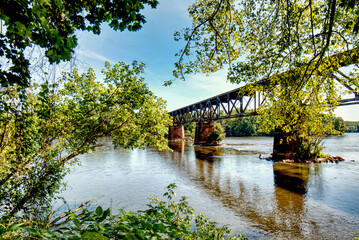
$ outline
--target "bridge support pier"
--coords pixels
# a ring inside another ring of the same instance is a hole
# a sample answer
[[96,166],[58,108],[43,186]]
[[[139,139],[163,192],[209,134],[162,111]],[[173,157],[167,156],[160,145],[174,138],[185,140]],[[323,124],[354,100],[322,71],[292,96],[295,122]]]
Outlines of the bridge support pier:
[[296,158],[297,152],[299,148],[301,143],[301,139],[291,139],[289,138],[295,135],[292,133],[288,133],[278,128],[275,129],[273,148],[273,152],[272,156],[273,160],[294,159]]
[[169,130],[168,139],[171,140],[183,140],[185,139],[185,135],[184,128],[182,124],[177,125],[171,126],[170,125]]
[[197,145],[203,145],[212,144],[210,137],[211,133],[214,132],[215,128],[214,122],[215,121],[211,120],[206,123],[202,121],[196,123],[195,136],[194,144]]

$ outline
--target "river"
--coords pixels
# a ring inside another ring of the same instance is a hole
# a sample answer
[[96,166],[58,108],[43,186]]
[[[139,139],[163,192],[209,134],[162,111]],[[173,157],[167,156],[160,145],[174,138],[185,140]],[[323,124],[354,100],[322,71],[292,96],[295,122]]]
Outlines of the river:
[[178,187],[176,192],[178,196],[188,196],[190,204],[199,213],[204,213],[221,225],[229,225],[233,234],[244,233],[251,239],[352,239],[359,236],[359,133],[350,133],[343,136],[332,136],[324,139],[324,153],[343,157],[347,160],[341,163],[301,164],[291,164],[275,163],[259,158],[260,153],[263,157],[271,153],[273,137],[253,137],[225,138],[221,147],[199,147],[186,143],[175,142],[170,145],[174,152],[164,151],[160,152],[151,148],[130,150],[114,149],[109,138],[101,139],[103,146],[93,153],[80,156],[80,166],[74,166],[65,179],[68,188],[60,194],[72,208],[90,199],[93,206],[99,205],[112,208],[114,213],[119,209],[130,210],[145,209],[148,202],[147,197],[153,195],[162,196],[168,183],[176,183]]

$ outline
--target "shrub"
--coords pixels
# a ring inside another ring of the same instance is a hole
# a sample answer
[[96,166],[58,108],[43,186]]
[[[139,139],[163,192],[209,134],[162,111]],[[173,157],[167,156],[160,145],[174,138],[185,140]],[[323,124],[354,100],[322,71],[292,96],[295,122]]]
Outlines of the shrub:
[[[41,221],[27,221],[24,219],[14,222],[0,223],[0,233],[3,239],[15,239],[20,238],[27,239],[77,239],[87,240],[94,239],[98,240],[117,239],[224,239],[225,235],[231,233],[227,226],[218,227],[216,223],[209,220],[206,215],[200,214],[195,217],[193,208],[189,206],[187,198],[183,197],[177,202],[173,201],[174,191],[177,188],[175,184],[171,184],[167,187],[167,191],[164,195],[167,201],[161,201],[155,196],[149,198],[150,202],[147,210],[141,210],[134,212],[126,212],[122,210],[120,214],[116,215],[112,215],[110,209],[103,210],[100,206],[91,211],[81,206],[77,209],[66,213],[52,220],[52,213]],[[227,239],[249,239],[239,233],[238,237],[231,237]]]

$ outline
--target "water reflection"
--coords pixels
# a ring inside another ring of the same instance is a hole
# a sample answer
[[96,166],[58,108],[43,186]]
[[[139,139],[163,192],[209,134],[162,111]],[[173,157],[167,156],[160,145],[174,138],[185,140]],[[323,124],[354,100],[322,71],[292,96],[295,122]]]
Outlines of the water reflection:
[[183,141],[175,141],[171,140],[173,141],[168,141],[168,144],[171,149],[176,152],[178,152],[182,154],[184,153],[185,146],[185,142]]
[[[319,192],[323,185],[321,182],[322,168],[317,165],[276,163],[268,162],[263,160],[253,161],[253,157],[246,159],[246,153],[240,156],[240,151],[236,151],[237,155],[233,155],[228,158],[235,151],[224,147],[208,147],[184,146],[193,150],[183,150],[181,156],[172,154],[172,161],[177,164],[179,170],[185,172],[196,185],[204,190],[227,208],[236,213],[243,221],[250,222],[254,228],[260,229],[266,233],[277,238],[284,238],[301,239],[305,238],[326,239],[345,238],[354,234],[356,221],[349,223],[346,215],[332,214],[330,210],[311,203],[306,197],[309,190],[309,183],[312,179],[317,182],[316,186]],[[338,233],[336,228],[341,228],[341,224],[347,225],[348,233]],[[328,221],[334,224],[328,226]]]
[[289,190],[296,193],[303,194],[307,193],[307,186],[309,175],[309,164],[290,164],[275,162],[277,163],[273,163],[274,183],[275,181],[276,186]]
[[315,164],[307,165],[281,164],[259,159],[259,154],[266,155],[272,151],[272,139],[263,137],[241,138],[227,138],[223,146],[214,148],[198,147],[182,142],[170,142],[173,151],[158,151],[152,148],[131,150],[113,149],[109,139],[103,139],[104,146],[92,154],[88,154],[81,157],[82,166],[75,167],[66,178],[71,188],[61,194],[66,200],[74,203],[74,207],[87,200],[95,200],[104,207],[113,199],[114,204],[113,209],[124,208],[128,210],[144,209],[148,202],[146,198],[151,195],[161,196],[168,183],[177,182],[179,196],[184,195],[189,197],[190,204],[199,212],[203,212],[222,225],[227,223],[235,234],[244,232],[252,239],[353,239],[358,236],[359,216],[359,206],[357,202],[359,195],[359,151],[358,147],[359,134],[338,138],[329,138],[325,146],[332,151],[331,155],[339,155],[356,162],[346,161],[339,164]]
[[224,148],[218,147],[209,146],[209,147],[198,146],[194,146],[194,148],[196,159],[212,162],[215,160],[219,160],[222,158],[220,157],[224,155]]

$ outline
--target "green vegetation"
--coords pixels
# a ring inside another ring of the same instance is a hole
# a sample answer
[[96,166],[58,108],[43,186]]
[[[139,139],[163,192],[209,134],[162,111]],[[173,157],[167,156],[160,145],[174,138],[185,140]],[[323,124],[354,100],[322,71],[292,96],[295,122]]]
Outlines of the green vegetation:
[[154,8],[158,5],[158,0],[136,0],[128,1],[124,0],[114,1],[99,0],[95,1],[69,0],[2,0],[0,7],[1,30],[0,37],[0,56],[2,59],[0,75],[0,82],[2,86],[6,86],[16,84],[19,86],[29,86],[30,82],[30,65],[29,56],[26,56],[26,50],[34,46],[38,46],[44,49],[46,56],[51,63],[57,63],[70,60],[77,45],[77,38],[75,34],[78,30],[93,32],[95,34],[100,34],[100,28],[102,23],[107,22],[112,29],[123,31],[123,30],[136,31],[140,29],[145,20],[144,16],[140,12],[144,7],[145,4]]
[[226,135],[222,126],[220,122],[215,121],[214,124],[214,131],[209,135],[208,142],[214,144],[218,144],[224,139]]
[[[268,132],[262,131],[259,121],[260,116],[249,116],[251,117],[233,118],[226,119],[216,122],[217,127],[219,126],[217,123],[220,123],[222,129],[226,137],[256,136],[274,136],[274,129]],[[347,132],[359,132],[359,122],[351,122],[345,121],[340,117],[334,117],[329,121],[332,123],[337,134],[341,135]],[[195,129],[196,125],[195,121],[190,123],[185,123],[184,125],[185,133],[186,137],[194,138],[195,134]],[[221,138],[219,141],[223,140],[223,134],[221,134]],[[218,132],[221,132],[219,128],[218,128]]]
[[172,122],[166,110],[165,101],[154,96],[145,83],[142,75],[144,71],[144,64],[135,62],[130,65],[121,62],[112,66],[106,62],[106,68],[102,71],[105,77],[103,81],[98,81],[93,70],[89,69],[86,73],[80,74],[75,68],[72,72],[64,74],[59,82],[52,84],[46,82],[42,84],[34,84],[25,90],[14,86],[0,88],[2,99],[0,103],[0,195],[1,218],[10,219],[20,212],[22,216],[31,218],[48,209],[51,198],[61,188],[61,180],[67,172],[70,166],[75,163],[78,155],[96,150],[98,138],[105,136],[111,136],[115,147],[134,148],[142,148],[146,145],[150,145],[160,149],[168,149],[166,136],[169,126]]
[[234,118],[230,119],[222,120],[222,123],[225,128],[226,135],[227,137],[236,136],[266,136],[268,135],[273,136],[274,134],[274,129],[273,129],[268,133],[260,131],[260,126],[258,120],[258,116],[249,116],[251,117]]
[[[250,116],[252,117],[234,118],[230,119],[222,120],[222,125],[225,129],[226,135],[227,137],[234,136],[274,136],[274,128],[268,133],[264,131],[261,131],[261,127],[259,121],[260,116]],[[349,132],[349,127],[350,125],[352,130],[357,129],[358,123],[356,122],[346,122],[340,117],[333,117],[329,122],[332,123],[336,133],[341,135],[345,133],[345,132]]]
[[196,122],[189,122],[191,123],[187,123],[183,124],[185,132],[185,137],[191,138],[194,139],[195,137]]
[[344,121],[341,117],[334,117],[333,121],[332,119],[334,129],[341,135],[345,133],[347,130],[347,128]]
[[359,132],[359,122],[357,121],[345,121],[346,132]]
[[[99,207],[92,211],[82,207],[84,204],[77,209],[65,213],[58,217],[52,217],[55,212],[51,212],[46,218],[29,221],[20,220],[12,222],[0,223],[0,236],[4,239],[72,239],[87,240],[94,239],[98,240],[115,239],[186,239],[190,240],[195,239],[226,239],[223,237],[231,232],[227,227],[217,227],[216,223],[211,221],[203,214],[194,217],[194,209],[188,205],[187,197],[182,197],[177,203],[173,199],[175,194],[176,184],[171,184],[167,187],[167,191],[164,195],[167,201],[161,201],[155,196],[149,198],[150,202],[147,209],[143,211],[127,212],[121,210],[121,214],[117,215],[112,215],[110,209],[104,210]],[[247,238],[243,235],[238,235],[238,238],[235,237],[225,238],[230,240],[239,239],[246,240]]]
[[[77,43],[76,31],[80,30],[100,34],[102,23],[107,23],[114,30],[138,31],[145,22],[145,17],[139,12],[147,5],[154,8],[159,4],[157,0],[84,1],[80,0],[6,0],[1,2],[0,11],[1,28],[0,37],[0,86],[0,239],[7,239],[184,239],[221,239],[230,231],[225,227],[219,228],[202,214],[193,219],[193,210],[188,204],[186,198],[182,198],[178,203],[172,201],[174,185],[168,186],[167,202],[161,201],[153,196],[146,211],[123,212],[119,215],[112,215],[109,209],[103,210],[100,206],[93,211],[84,208],[85,202],[77,209],[66,212],[56,218],[50,202],[63,186],[61,181],[71,166],[77,163],[77,156],[95,151],[100,137],[111,136],[115,147],[132,148],[142,148],[146,145],[154,146],[158,149],[168,149],[166,136],[169,124],[173,123],[166,110],[165,101],[155,96],[148,88],[143,79],[144,64],[135,61],[131,65],[121,62],[114,65],[107,63],[103,71],[104,77],[101,81],[97,80],[93,69],[89,69],[83,74],[76,69],[63,74],[62,78],[49,80],[49,75],[44,68],[37,66],[41,70],[40,79],[32,79],[30,69],[31,64],[29,50],[37,46],[43,54],[35,57],[47,58],[49,65],[71,60]],[[192,228],[192,219],[196,225]]]
[[[175,34],[175,40],[185,40],[185,47],[178,53],[179,59],[175,64],[174,77],[184,79],[187,74],[202,72],[208,74],[223,69],[225,65],[229,65],[227,78],[231,83],[247,84],[247,93],[252,95],[256,91],[265,91],[266,102],[258,111],[263,117],[259,118],[260,130],[268,133],[276,128],[286,132],[289,137],[284,141],[295,142],[304,145],[297,148],[310,152],[313,145],[325,135],[338,133],[334,128],[333,122],[334,110],[341,95],[337,87],[346,85],[353,88],[345,92],[356,92],[359,86],[358,69],[355,64],[358,60],[359,55],[358,44],[358,13],[359,5],[354,1],[277,1],[265,0],[260,2],[251,0],[197,0],[189,9],[189,13],[192,19],[192,27],[183,30]],[[343,72],[342,66],[350,66],[348,75]],[[261,84],[256,84],[258,80],[262,80]]]

